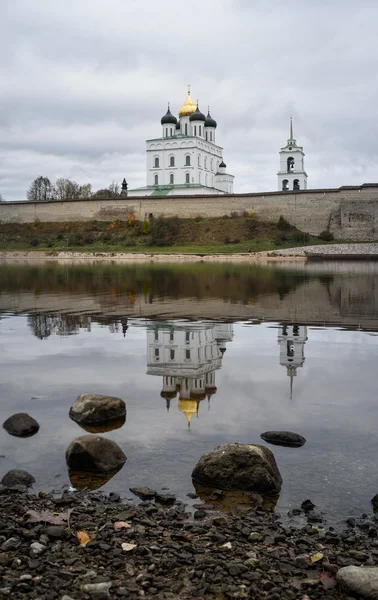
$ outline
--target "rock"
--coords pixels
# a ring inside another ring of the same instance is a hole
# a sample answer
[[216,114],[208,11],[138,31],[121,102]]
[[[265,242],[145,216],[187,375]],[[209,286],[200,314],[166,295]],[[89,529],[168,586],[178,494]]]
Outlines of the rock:
[[124,401],[116,397],[92,394],[83,394],[78,396],[70,408],[69,415],[71,419],[80,424],[84,424],[88,425],[95,424],[101,424],[124,418],[126,415],[126,406]]
[[372,498],[371,503],[373,507],[374,512],[378,512],[378,494],[377,494]]
[[358,595],[366,599],[376,600],[378,597],[378,567],[367,567],[347,566],[339,569],[336,578],[339,585],[345,591],[354,595]]
[[9,434],[20,437],[29,437],[37,433],[40,427],[37,421],[32,417],[26,413],[16,413],[7,419],[3,424],[3,426]]
[[282,483],[282,479],[273,454],[268,448],[258,445],[231,443],[218,446],[212,451],[205,453],[199,460],[192,473],[192,478],[196,481],[216,488],[220,487],[229,490],[236,489],[269,493],[279,493]]
[[92,597],[98,599],[103,598],[107,598],[109,595],[109,591],[112,585],[112,582],[103,582],[99,583],[92,583],[84,584],[81,588],[83,592],[88,593]]
[[301,447],[306,443],[306,439],[302,436],[293,432],[287,431],[267,431],[260,436],[263,440],[271,444],[292,447]]
[[137,487],[133,488],[129,488],[131,492],[139,497],[143,500],[148,499],[152,499],[156,497],[157,492],[147,487]]
[[176,498],[173,494],[165,493],[156,493],[155,496],[155,501],[160,503],[161,504],[173,504],[176,502]]
[[306,513],[314,509],[315,507],[311,500],[308,499],[301,503],[301,509]]
[[46,527],[43,532],[50,538],[55,539],[63,539],[67,537],[67,531],[65,527],[51,525],[51,526]]
[[21,545],[21,541],[19,538],[15,537],[11,537],[2,543],[1,548],[2,551],[6,551],[17,550],[20,545]]
[[30,555],[33,559],[34,558],[38,556],[47,550],[47,547],[44,545],[38,542],[33,542],[30,546]]
[[79,437],[72,441],[66,451],[66,461],[69,468],[74,471],[81,471],[108,472],[118,470],[123,466],[127,458],[119,446],[114,442],[96,435],[87,435]]
[[35,479],[32,475],[25,471],[20,469],[15,469],[8,472],[4,476],[2,480],[2,484],[7,487],[15,487],[13,486],[21,485],[26,487],[30,487],[35,481]]

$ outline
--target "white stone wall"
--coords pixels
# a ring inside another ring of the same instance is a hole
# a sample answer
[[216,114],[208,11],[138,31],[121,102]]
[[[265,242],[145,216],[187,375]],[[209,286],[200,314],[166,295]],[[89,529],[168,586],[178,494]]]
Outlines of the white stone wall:
[[329,228],[336,237],[357,241],[361,240],[374,241],[378,239],[378,184],[335,189],[313,190],[294,192],[273,192],[262,194],[204,195],[165,197],[130,197],[107,200],[89,200],[39,203],[19,202],[0,202],[0,221],[29,223],[37,219],[46,222],[67,222],[97,220],[112,221],[116,219],[127,219],[130,212],[134,213],[137,219],[144,219],[153,216],[178,216],[184,218],[193,218],[199,215],[206,217],[220,217],[233,212],[252,211],[262,220],[276,222],[280,215],[300,229],[316,235]]

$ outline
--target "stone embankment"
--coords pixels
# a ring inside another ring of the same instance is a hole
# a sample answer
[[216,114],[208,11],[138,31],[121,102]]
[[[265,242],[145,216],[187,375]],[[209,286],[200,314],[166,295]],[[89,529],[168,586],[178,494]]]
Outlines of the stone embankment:
[[376,517],[349,518],[344,530],[338,531],[324,526],[323,517],[309,500],[290,513],[298,520],[296,525],[284,525],[274,513],[267,513],[261,507],[241,510],[237,513],[221,513],[198,507],[192,516],[179,501],[168,506],[158,502],[159,495],[138,505],[123,503],[115,492],[105,497],[99,494],[67,493],[60,495],[38,493],[17,489],[0,488],[0,597],[18,600],[91,600],[127,598],[133,600],[142,598],[170,600],[253,598],[259,600],[351,600],[350,596],[361,598],[378,598],[378,521]]
[[0,262],[34,261],[39,262],[68,260],[74,262],[106,261],[152,263],[208,262],[212,263],[233,262],[242,263],[289,260],[300,261],[306,259],[306,253],[315,253],[330,256],[349,255],[362,256],[378,254],[378,243],[333,244],[308,246],[253,253],[233,254],[191,254],[145,253],[85,252],[63,251],[59,252],[27,251],[0,252]]

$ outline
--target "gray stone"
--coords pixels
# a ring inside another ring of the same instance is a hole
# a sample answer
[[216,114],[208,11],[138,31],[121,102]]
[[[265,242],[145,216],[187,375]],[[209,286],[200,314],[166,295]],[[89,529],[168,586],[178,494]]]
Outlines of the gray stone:
[[11,537],[4,542],[2,543],[1,548],[2,551],[17,550],[21,543],[21,541],[19,538],[15,537]]
[[78,396],[70,408],[69,415],[71,419],[81,424],[92,425],[97,425],[124,418],[126,415],[126,406],[124,401],[120,398],[109,396],[93,394],[83,394]]
[[65,527],[57,526],[51,525],[53,526],[49,526],[44,529],[44,533],[50,538],[55,539],[62,539],[66,538],[68,534],[66,529]]
[[16,413],[7,419],[3,424],[3,426],[9,434],[19,437],[29,437],[37,433],[39,429],[39,425],[37,421],[32,417],[26,413]]
[[217,488],[246,490],[274,494],[279,493],[282,483],[282,479],[273,454],[268,448],[259,445],[233,443],[219,445],[212,451],[205,453],[199,460],[192,473],[192,478],[200,483]]
[[368,599],[373,600],[377,600],[378,596],[378,567],[367,567],[347,566],[339,569],[336,577],[338,583],[345,593],[346,592]]
[[98,599],[103,598],[107,598],[109,595],[109,591],[112,585],[112,582],[103,582],[99,583],[92,583],[84,584],[81,588],[83,592],[88,593],[92,597]]
[[102,472],[108,472],[118,470],[122,467],[127,458],[119,446],[114,442],[97,435],[85,435],[77,438],[68,446],[66,453],[66,461],[70,470],[77,471]]
[[302,436],[293,432],[287,431],[267,431],[260,436],[263,440],[271,444],[292,447],[301,447],[306,443],[306,439]]
[[137,487],[133,488],[129,488],[131,492],[139,497],[144,500],[151,499],[155,498],[155,496],[157,493],[156,491],[151,489],[147,487]]
[[25,471],[20,469],[14,469],[5,474],[2,480],[2,484],[7,487],[12,487],[20,485],[22,486],[29,487],[35,482],[35,478],[32,475]]
[[33,559],[34,558],[38,556],[47,550],[47,547],[44,545],[38,542],[33,542],[30,546],[30,555]]

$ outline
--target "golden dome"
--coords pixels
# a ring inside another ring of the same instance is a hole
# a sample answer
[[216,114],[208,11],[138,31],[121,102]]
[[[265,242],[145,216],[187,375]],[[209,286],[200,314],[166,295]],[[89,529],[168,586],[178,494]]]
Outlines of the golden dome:
[[186,417],[188,421],[188,428],[190,428],[190,422],[193,415],[197,413],[198,408],[198,404],[196,400],[189,399],[185,399],[180,397],[178,401],[178,408]]
[[179,110],[179,117],[189,116],[193,114],[196,110],[197,106],[193,101],[190,95],[190,86],[188,86],[188,95],[186,100]]

